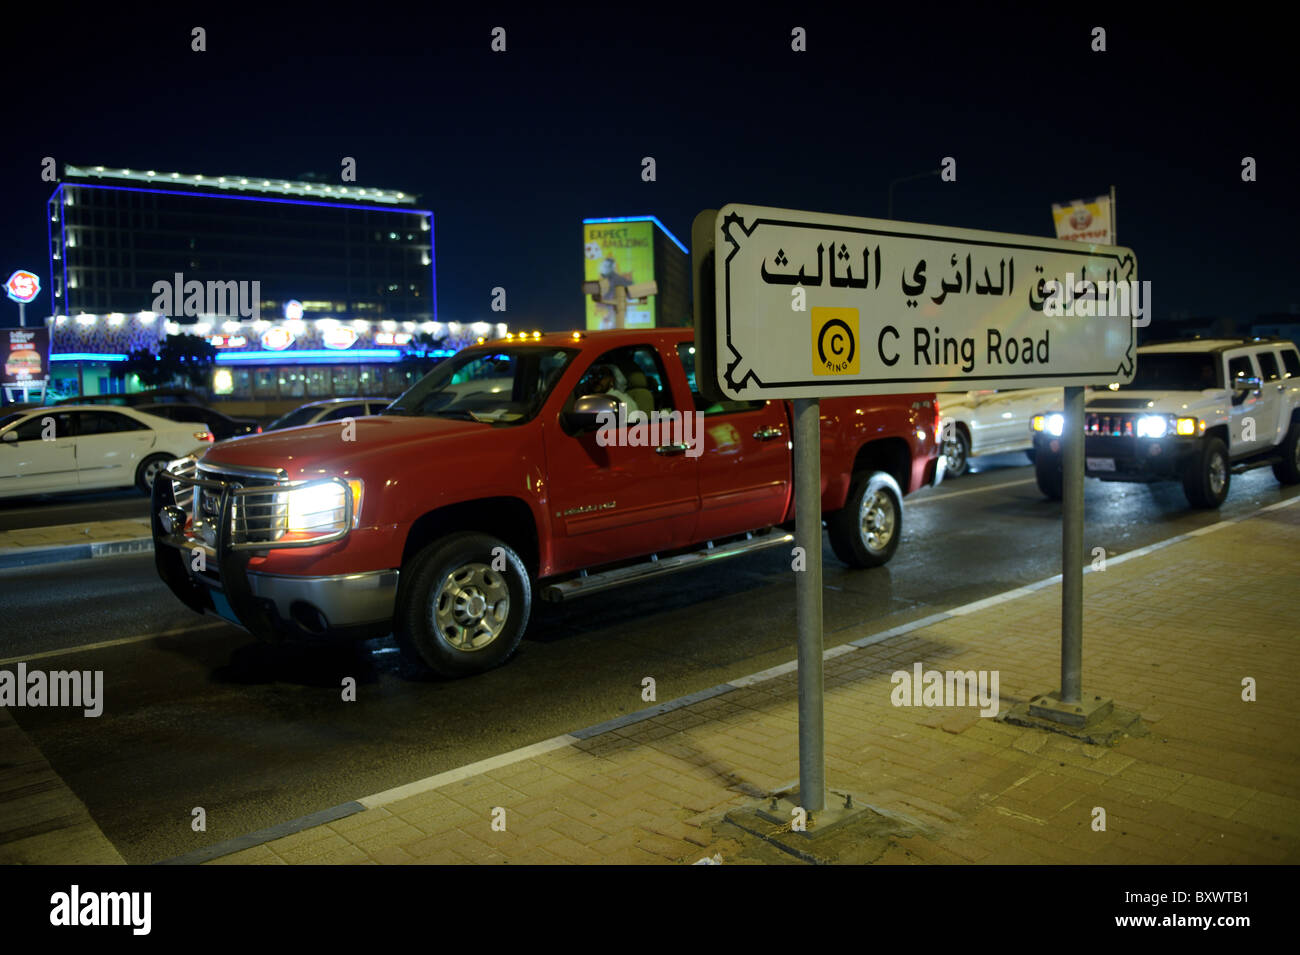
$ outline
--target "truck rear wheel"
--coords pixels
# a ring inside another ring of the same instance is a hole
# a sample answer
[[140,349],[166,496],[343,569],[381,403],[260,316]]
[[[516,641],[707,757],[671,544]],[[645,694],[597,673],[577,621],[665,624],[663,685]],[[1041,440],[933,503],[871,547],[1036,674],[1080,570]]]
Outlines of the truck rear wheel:
[[897,548],[902,535],[903,518],[901,489],[893,477],[885,472],[862,472],[854,477],[844,507],[827,518],[829,536],[833,551],[840,560],[851,567],[862,568],[881,566],[890,560]]
[[531,580],[520,557],[502,541],[484,534],[463,531],[434,542],[417,553],[401,571],[394,631],[406,658],[423,664],[441,676],[454,678],[482,672],[505,663],[518,647],[528,622],[531,606]]
[[1218,508],[1227,496],[1230,483],[1230,467],[1227,448],[1223,441],[1215,436],[1204,440],[1200,450],[1189,463],[1183,475],[1184,492],[1191,506],[1199,508]]

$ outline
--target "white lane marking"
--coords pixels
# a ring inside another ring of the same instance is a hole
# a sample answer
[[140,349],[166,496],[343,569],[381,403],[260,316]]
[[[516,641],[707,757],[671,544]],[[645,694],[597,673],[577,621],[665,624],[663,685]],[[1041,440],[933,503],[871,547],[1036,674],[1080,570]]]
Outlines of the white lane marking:
[[87,644],[67,648],[8,658],[0,660],[0,666],[56,657],[83,651],[88,651],[141,642],[203,630],[229,626],[234,626],[223,621],[215,621],[194,626],[179,628],[161,632]]
[[356,800],[368,809],[381,806],[453,783],[579,742],[579,738],[566,733],[543,741],[432,776]]
[[920,498],[912,498],[907,503],[914,506],[920,504],[948,499],[970,494],[981,493],[1002,488],[1034,483],[1034,479],[1025,479],[1016,481],[1007,482],[983,487],[941,494],[935,496]]

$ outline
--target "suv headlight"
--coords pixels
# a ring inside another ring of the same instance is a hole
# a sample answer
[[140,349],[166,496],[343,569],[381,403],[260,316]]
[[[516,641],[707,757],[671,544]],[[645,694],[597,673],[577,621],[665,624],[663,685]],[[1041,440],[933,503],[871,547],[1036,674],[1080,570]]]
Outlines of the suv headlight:
[[1045,432],[1050,435],[1057,437],[1062,436],[1064,425],[1064,415],[1060,413],[1034,415],[1031,421],[1031,427],[1034,432]]
[[1162,438],[1173,430],[1173,422],[1170,415],[1143,415],[1136,420],[1136,436],[1140,438]]
[[1178,417],[1171,414],[1165,415],[1145,415],[1138,418],[1136,424],[1136,437],[1161,438],[1174,434],[1181,436],[1193,436],[1203,432],[1204,422],[1194,417]]

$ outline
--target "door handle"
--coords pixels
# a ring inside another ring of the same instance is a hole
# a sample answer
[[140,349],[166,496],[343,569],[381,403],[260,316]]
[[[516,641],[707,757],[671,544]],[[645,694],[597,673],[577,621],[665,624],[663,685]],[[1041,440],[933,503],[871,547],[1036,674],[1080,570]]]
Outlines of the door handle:
[[662,456],[670,456],[684,454],[688,449],[688,445],[682,443],[659,446],[655,448],[655,453]]
[[783,436],[784,432],[782,427],[778,426],[766,426],[753,432],[753,438],[762,441],[771,440]]

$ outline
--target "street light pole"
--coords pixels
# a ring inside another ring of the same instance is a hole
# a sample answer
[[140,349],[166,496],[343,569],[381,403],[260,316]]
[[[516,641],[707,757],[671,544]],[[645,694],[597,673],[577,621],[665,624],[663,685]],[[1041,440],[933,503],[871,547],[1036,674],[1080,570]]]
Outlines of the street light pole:
[[892,208],[893,204],[893,191],[896,184],[930,177],[940,175],[941,170],[936,168],[925,172],[903,177],[897,178],[890,182],[888,188],[888,205],[887,218],[892,220],[893,216]]

